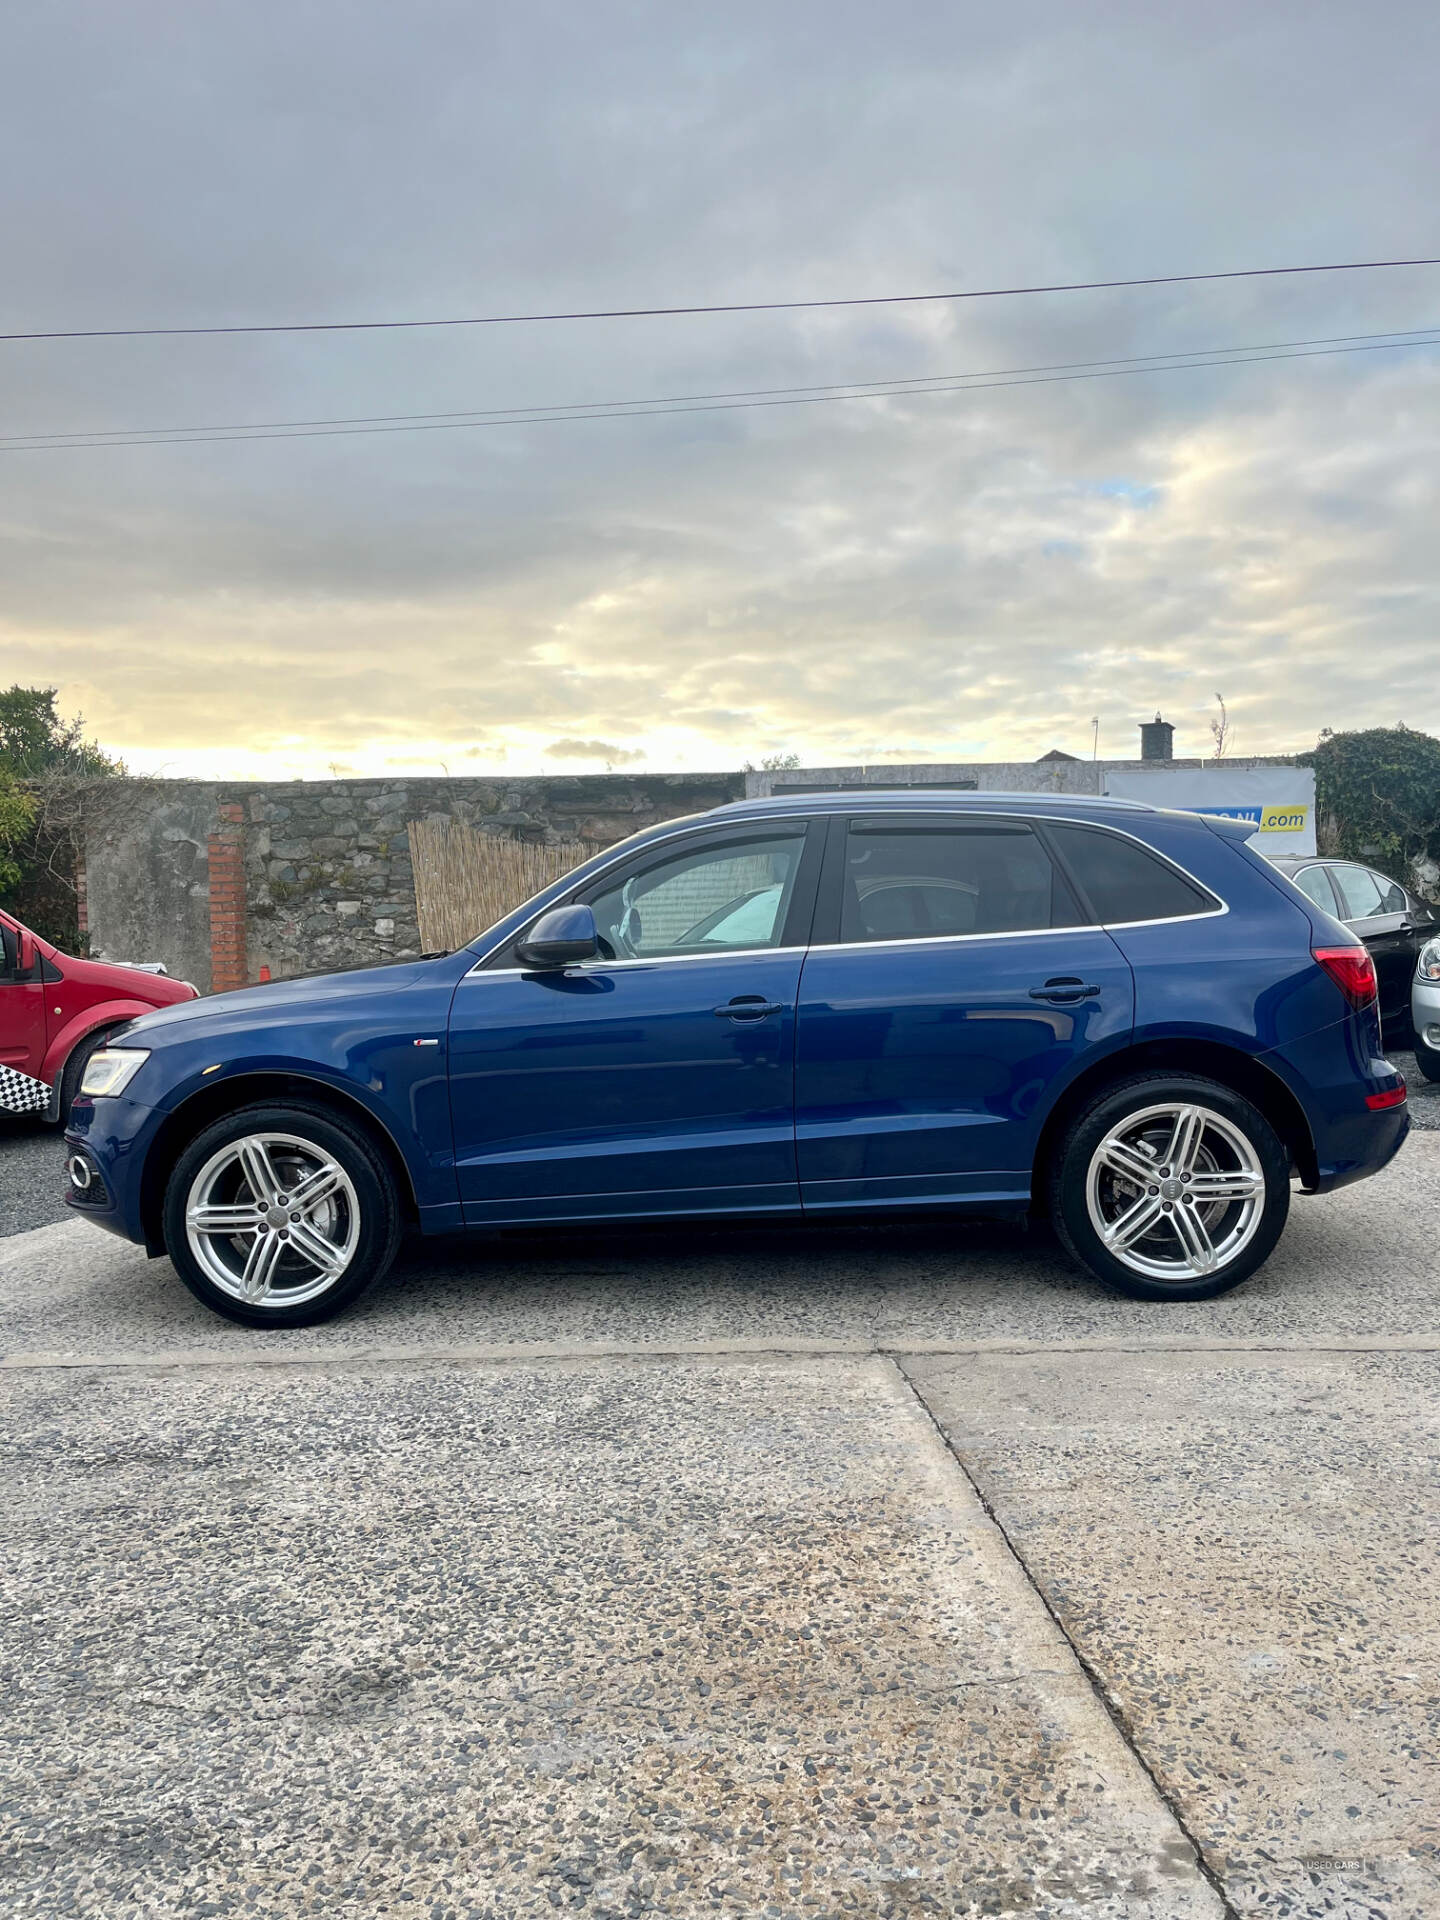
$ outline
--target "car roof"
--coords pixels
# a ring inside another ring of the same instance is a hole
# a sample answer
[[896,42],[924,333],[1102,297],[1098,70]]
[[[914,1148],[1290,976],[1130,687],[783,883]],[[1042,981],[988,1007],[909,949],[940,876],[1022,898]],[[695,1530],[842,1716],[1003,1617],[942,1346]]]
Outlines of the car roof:
[[757,818],[803,811],[807,813],[970,812],[993,814],[1017,813],[1071,816],[1078,818],[1134,818],[1135,814],[1154,815],[1164,811],[1146,803],[1117,797],[1028,792],[981,791],[961,789],[847,787],[816,791],[785,787],[768,797],[728,803],[701,816],[707,820]]

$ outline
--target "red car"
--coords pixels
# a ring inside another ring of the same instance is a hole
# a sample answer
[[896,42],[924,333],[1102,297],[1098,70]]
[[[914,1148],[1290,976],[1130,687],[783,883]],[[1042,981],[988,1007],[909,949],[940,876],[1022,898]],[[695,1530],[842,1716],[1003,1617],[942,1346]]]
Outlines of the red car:
[[56,1122],[65,1120],[89,1055],[118,1027],[154,1009],[198,997],[195,986],[145,968],[68,956],[8,915],[0,911],[0,1114],[43,1114]]

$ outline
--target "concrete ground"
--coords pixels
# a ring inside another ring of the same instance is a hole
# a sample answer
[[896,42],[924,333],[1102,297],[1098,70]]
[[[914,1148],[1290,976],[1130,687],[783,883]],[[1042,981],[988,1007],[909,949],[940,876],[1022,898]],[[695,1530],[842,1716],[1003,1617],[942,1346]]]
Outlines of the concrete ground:
[[1283,1243],[1261,1275],[1221,1302],[1165,1307],[1112,1298],[1066,1266],[1047,1237],[986,1226],[600,1235],[414,1251],[356,1313],[328,1327],[266,1337],[208,1316],[159,1262],[72,1219],[0,1240],[0,1391],[9,1494],[0,1590],[0,1906],[18,1915],[743,1915],[1347,1916],[1440,1914],[1440,1255],[1440,1141],[1419,1134],[1375,1182],[1295,1206]]

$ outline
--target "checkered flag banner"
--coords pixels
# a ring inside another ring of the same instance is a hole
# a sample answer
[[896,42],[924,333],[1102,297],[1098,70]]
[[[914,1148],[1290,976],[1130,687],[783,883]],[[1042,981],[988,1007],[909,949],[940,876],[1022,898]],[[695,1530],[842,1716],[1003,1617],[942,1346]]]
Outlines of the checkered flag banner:
[[8,1066],[0,1065],[0,1111],[18,1115],[41,1113],[48,1109],[51,1098],[51,1089],[42,1082]]

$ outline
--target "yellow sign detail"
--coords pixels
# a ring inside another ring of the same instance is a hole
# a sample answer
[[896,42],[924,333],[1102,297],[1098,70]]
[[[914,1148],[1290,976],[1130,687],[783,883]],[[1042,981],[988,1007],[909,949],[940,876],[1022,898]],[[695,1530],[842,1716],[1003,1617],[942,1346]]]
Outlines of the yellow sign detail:
[[1261,808],[1260,832],[1298,833],[1305,831],[1309,810],[1308,805],[1283,805],[1267,804]]

